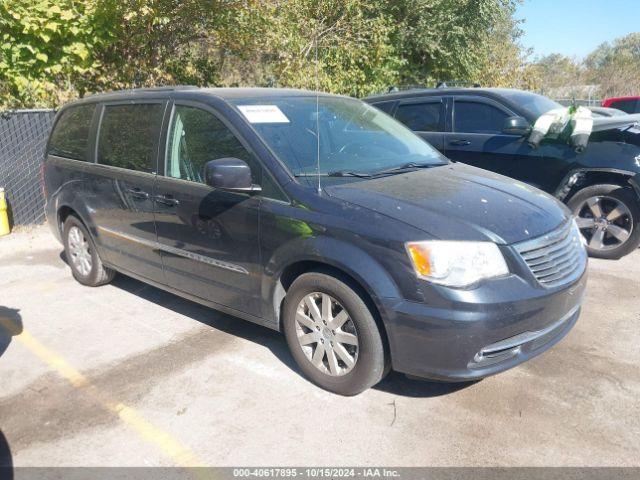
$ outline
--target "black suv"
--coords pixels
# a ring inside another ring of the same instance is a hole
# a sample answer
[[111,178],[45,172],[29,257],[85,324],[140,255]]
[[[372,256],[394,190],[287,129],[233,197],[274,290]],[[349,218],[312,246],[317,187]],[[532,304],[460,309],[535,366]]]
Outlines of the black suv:
[[177,88],[130,91],[93,96],[67,105],[58,112],[49,141],[44,169],[48,221],[55,235],[62,241],[72,273],[79,282],[93,287],[109,282],[117,271],[235,316],[284,332],[291,352],[303,372],[318,385],[340,394],[355,394],[377,383],[390,368],[414,375],[449,380],[476,379],[505,370],[551,347],[571,329],[578,317],[586,281],[586,254],[570,212],[551,196],[523,184],[474,167],[452,163],[401,124],[357,99],[294,90]]
[[584,151],[578,154],[564,139],[544,140],[536,150],[529,145],[527,139],[532,126],[541,115],[561,105],[541,95],[512,89],[472,88],[440,88],[411,90],[369,97],[366,101],[399,120],[425,139],[450,159],[479,167],[520,180],[548,192],[567,204],[576,217],[590,255],[603,258],[620,258],[640,246],[640,175],[640,128],[631,121],[622,127],[596,131],[599,123],[604,123],[608,119],[594,119],[594,130]]

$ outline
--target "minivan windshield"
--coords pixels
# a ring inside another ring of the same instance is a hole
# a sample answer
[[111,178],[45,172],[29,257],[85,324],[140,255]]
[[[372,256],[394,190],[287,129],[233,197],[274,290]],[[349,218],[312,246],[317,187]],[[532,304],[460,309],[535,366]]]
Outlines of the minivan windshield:
[[344,97],[311,96],[283,96],[233,100],[232,101],[265,142],[295,176],[315,176],[318,172],[318,155],[320,168],[319,173],[324,176],[367,176],[379,174],[391,174],[409,169],[442,165],[448,162],[440,153],[401,124],[385,114],[361,101]]

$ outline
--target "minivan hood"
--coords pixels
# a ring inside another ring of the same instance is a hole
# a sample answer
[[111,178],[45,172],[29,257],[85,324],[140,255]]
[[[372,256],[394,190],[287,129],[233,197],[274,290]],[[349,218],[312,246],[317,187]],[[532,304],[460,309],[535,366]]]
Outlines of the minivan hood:
[[548,194],[518,181],[481,169],[458,163],[390,176],[325,187],[325,191],[333,197],[399,220],[426,232],[432,237],[447,240],[474,240],[510,244],[542,235],[556,228],[570,216],[569,211],[559,202]]

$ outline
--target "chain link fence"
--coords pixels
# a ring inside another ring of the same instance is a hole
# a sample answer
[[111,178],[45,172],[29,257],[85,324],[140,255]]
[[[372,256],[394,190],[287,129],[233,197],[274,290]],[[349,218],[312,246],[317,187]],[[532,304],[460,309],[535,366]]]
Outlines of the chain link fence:
[[5,188],[9,210],[10,224],[15,225],[25,225],[42,223],[45,219],[44,212],[44,198],[40,181],[40,167],[44,158],[45,145],[50,131],[55,114],[55,110],[20,110],[0,112],[0,187]]

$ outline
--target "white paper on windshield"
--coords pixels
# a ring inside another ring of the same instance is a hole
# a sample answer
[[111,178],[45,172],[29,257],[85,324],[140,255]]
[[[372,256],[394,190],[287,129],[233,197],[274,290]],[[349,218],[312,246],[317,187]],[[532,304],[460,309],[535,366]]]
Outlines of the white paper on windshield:
[[253,124],[262,123],[290,123],[289,119],[284,114],[276,105],[242,105],[237,107],[248,121]]

